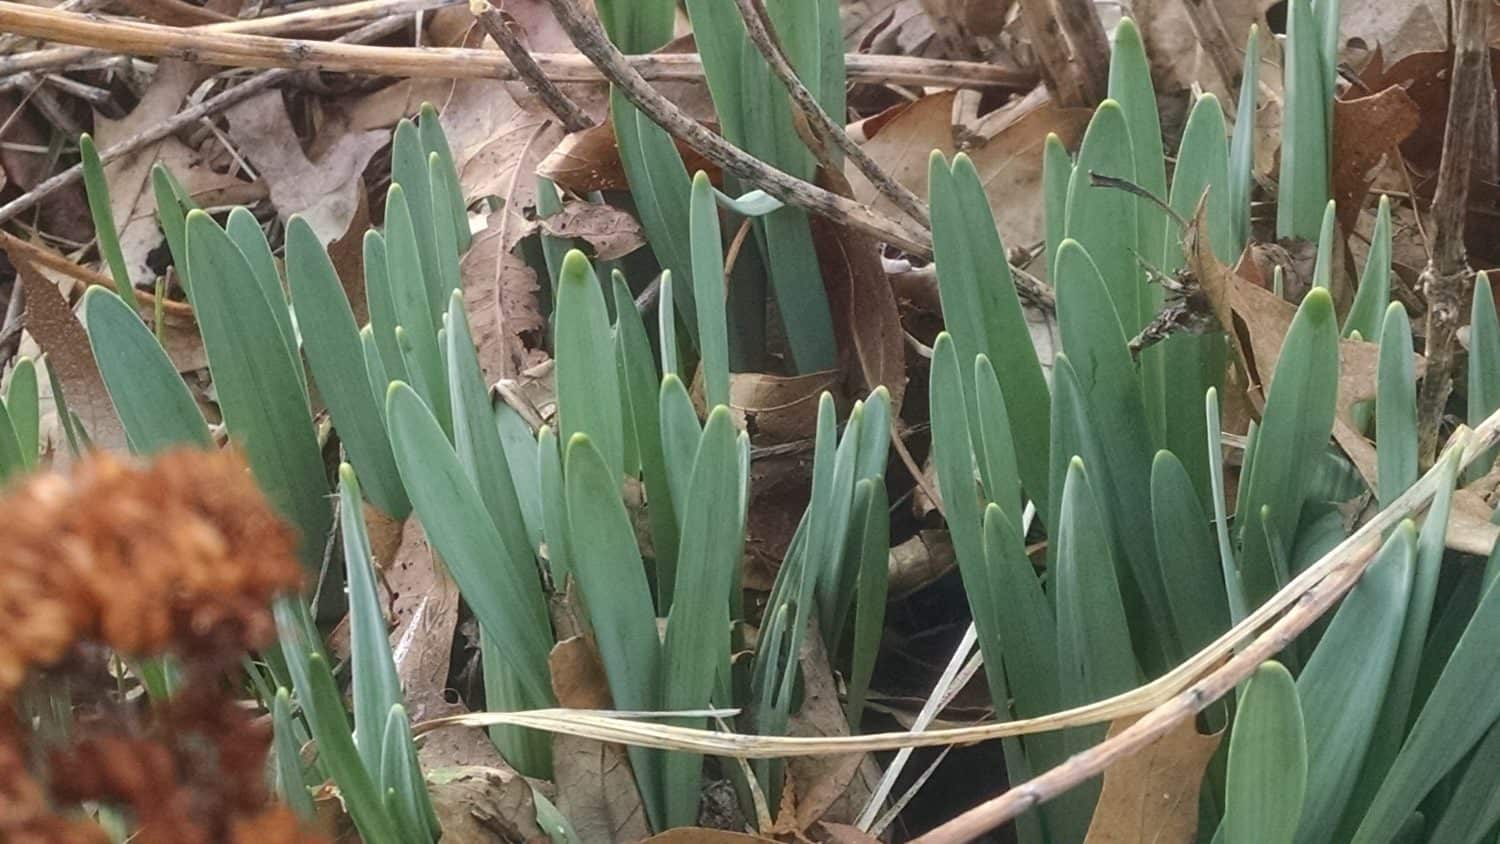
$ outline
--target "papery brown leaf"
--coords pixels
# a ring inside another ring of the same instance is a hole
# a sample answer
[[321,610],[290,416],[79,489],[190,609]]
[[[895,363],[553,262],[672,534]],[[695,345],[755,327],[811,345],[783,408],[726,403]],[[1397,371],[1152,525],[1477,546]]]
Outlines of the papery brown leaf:
[[359,208],[362,174],[373,153],[389,143],[388,133],[381,131],[345,132],[332,141],[324,140],[327,148],[317,161],[310,161],[304,153],[279,90],[268,90],[226,109],[230,135],[268,189],[271,201],[283,223],[294,213],[302,216],[325,246],[347,234]]
[[1446,537],[1447,548],[1486,558],[1493,551],[1496,542],[1500,537],[1500,526],[1490,521],[1496,509],[1476,492],[1470,489],[1460,489],[1455,491]]
[[1390,60],[1398,60],[1413,52],[1442,49],[1448,42],[1448,9],[1444,0],[1407,0],[1394,4],[1386,0],[1343,0],[1341,27],[1345,40],[1359,38],[1372,48],[1378,47]]
[[357,179],[356,207],[345,232],[327,245],[328,253],[355,318],[357,326],[368,324],[368,307],[364,279],[363,243],[365,233],[370,227],[368,195],[362,179]]
[[[852,823],[870,799],[880,776],[880,769],[869,754],[852,754],[795,757],[787,762],[787,783],[795,795],[796,832],[806,831],[819,821]],[[837,687],[822,637],[814,622],[804,638],[799,660],[804,686],[802,707],[790,718],[787,735],[803,737],[849,736],[847,716],[839,700]]]
[[[552,180],[565,190],[581,196],[593,191],[629,189],[620,158],[612,123],[605,122],[589,129],[567,135],[544,157],[536,169],[537,174]],[[674,139],[688,172],[706,171],[717,184],[721,178],[720,169],[683,142]]]
[[815,432],[820,396],[825,391],[831,392],[840,411],[846,410],[847,403],[841,387],[840,372],[829,370],[794,376],[781,376],[764,373],[730,373],[730,407],[737,426],[749,432],[756,446],[810,439]]
[[1343,231],[1352,231],[1365,197],[1382,167],[1394,161],[1399,153],[1399,146],[1419,127],[1420,113],[1417,105],[1401,87],[1390,86],[1374,94],[1349,100],[1335,100],[1333,116],[1332,193],[1336,204],[1338,221]]
[[[48,150],[52,129],[42,117],[25,105],[25,90],[0,90],[0,113],[7,116],[0,124],[0,190],[8,184],[23,192],[30,190],[52,175],[58,168]],[[37,209],[37,224],[41,230],[71,242],[79,243],[86,242],[94,232],[82,183],[74,183],[41,200]]]
[[[1061,108],[1050,101],[1039,87],[1039,92],[1020,98],[983,117],[971,131],[962,150],[973,160],[982,180],[1000,233],[1008,245],[1019,246],[1041,241],[1043,221],[1037,210],[1041,205],[1042,152],[1048,133],[1056,133],[1069,148],[1077,144],[1091,113],[1088,109]],[[959,150],[952,117],[955,94],[952,90],[926,96],[910,104],[895,107],[888,119],[878,115],[859,126],[867,139],[863,148],[891,177],[924,199],[927,194],[929,156],[935,149],[950,157]],[[853,166],[845,168],[856,198],[895,217],[900,214]]]
[[[443,767],[427,770],[431,800],[443,833],[442,840],[446,844],[503,844],[507,842],[547,840],[535,820],[535,805],[532,787],[524,778],[505,767],[501,766],[471,765]],[[476,729],[474,739],[488,746],[488,740]]]
[[684,827],[668,830],[640,841],[639,844],[775,844],[777,839],[733,831],[695,827]]
[[[150,176],[153,165],[161,163],[173,172],[187,193],[201,204],[244,204],[263,196],[265,192],[232,176],[214,171],[203,162],[200,154],[172,135],[108,163],[104,169],[111,196],[111,208],[129,275],[135,283],[155,277],[148,263],[148,255],[164,242],[156,218],[156,203]],[[196,86],[213,71],[205,67],[170,58],[160,62],[140,101],[130,113],[118,121],[97,113],[94,122],[94,139],[101,150],[127,140],[176,114]]]
[[889,595],[893,601],[917,591],[934,582],[955,568],[956,557],[949,534],[944,530],[922,530],[890,549],[889,560]]
[[586,241],[592,249],[595,260],[612,260],[621,258],[644,246],[646,242],[639,223],[633,215],[609,205],[576,200],[564,201],[561,212],[539,220],[541,230],[551,236],[561,238],[576,238]]
[[125,434],[93,357],[86,332],[58,288],[16,250],[9,251],[25,296],[24,327],[46,354],[46,363],[57,376],[70,410],[77,415],[95,444],[102,448],[124,450],[127,444]]
[[[1286,333],[1296,312],[1294,306],[1270,292],[1239,277],[1235,277],[1231,289],[1231,301],[1238,325],[1244,329],[1249,365],[1262,400],[1268,392]],[[1339,381],[1334,436],[1366,481],[1374,486],[1376,467],[1375,447],[1355,428],[1350,408],[1355,404],[1373,399],[1376,393],[1378,365],[1378,346],[1369,342],[1341,339]],[[1425,369],[1425,358],[1416,354],[1414,361],[1415,374],[1420,378]]]
[[882,262],[879,245],[868,236],[836,225],[820,217],[813,217],[810,222],[825,286],[836,315],[835,331],[845,358],[854,358],[846,367],[857,369],[867,391],[883,385],[890,393],[892,419],[899,418],[907,381],[904,334],[893,291]]
[[[558,787],[558,807],[571,822],[583,841],[637,841],[649,835],[645,809],[624,748],[616,744],[608,744],[559,733],[554,736],[554,779]],[[593,642],[585,637],[575,636],[557,643],[549,656],[553,687],[559,706],[584,709],[611,709],[612,701],[602,663]]]
[[[1451,50],[1443,49],[1412,53],[1390,63],[1386,59],[1387,51],[1382,49],[1359,76],[1364,90],[1382,91],[1392,86],[1399,86],[1419,110],[1419,131],[1412,132],[1401,144],[1401,152],[1419,180],[1419,191],[1435,177],[1442,152],[1444,128],[1447,124],[1452,55]],[[1492,47],[1490,51],[1491,68],[1496,77],[1500,79],[1500,50]]]
[[538,283],[535,272],[510,250],[515,241],[507,227],[525,224],[503,208],[490,214],[487,227],[476,236],[461,262],[463,293],[481,368],[488,382],[514,377],[535,362],[529,349],[539,344],[539,333],[546,327],[537,300]]
[[[1195,840],[1199,817],[1199,793],[1207,765],[1224,737],[1222,732],[1209,735],[1199,734],[1192,719],[1188,719],[1134,754],[1114,763],[1105,771],[1102,790],[1085,840],[1086,844],[1185,844]],[[1119,719],[1111,724],[1109,736],[1117,735],[1137,719]]]
[[390,635],[394,660],[409,713],[414,721],[428,720],[447,705],[445,695],[455,632],[458,620],[460,597],[457,587],[432,550],[418,519],[408,518],[399,533],[399,544],[391,555],[375,554],[382,581],[389,592],[396,623]]

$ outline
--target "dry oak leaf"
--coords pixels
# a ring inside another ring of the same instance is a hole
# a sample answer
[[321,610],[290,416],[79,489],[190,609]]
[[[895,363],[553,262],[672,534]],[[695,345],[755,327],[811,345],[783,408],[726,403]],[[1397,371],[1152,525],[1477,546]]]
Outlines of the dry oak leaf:
[[537,362],[531,349],[546,323],[537,300],[538,282],[535,272],[511,250],[515,242],[508,228],[518,226],[516,219],[503,208],[489,215],[486,228],[476,235],[469,250],[461,261],[462,288],[481,367],[488,383],[514,377]]
[[596,260],[613,260],[621,258],[645,245],[645,239],[639,223],[633,215],[609,205],[576,200],[564,201],[562,211],[539,220],[543,232],[554,237],[583,239],[592,247]]
[[283,223],[294,213],[303,216],[324,246],[346,235],[359,209],[362,173],[373,154],[389,141],[385,131],[349,132],[336,138],[317,162],[307,160],[279,90],[268,90],[228,109],[229,133],[268,188],[271,201]]
[[418,722],[433,717],[446,706],[445,692],[459,610],[460,597],[458,588],[432,551],[418,519],[409,517],[401,529],[399,543],[393,554],[377,553],[376,560],[383,573],[382,581],[389,590],[396,624],[390,635],[393,657],[412,719]]
[[[104,166],[110,192],[111,210],[118,231],[127,271],[135,283],[155,276],[147,262],[148,255],[164,242],[155,217],[156,203],[149,173],[157,162],[168,168],[198,204],[246,203],[262,196],[263,191],[230,175],[216,172],[206,165],[199,153],[171,135]],[[101,150],[128,139],[176,114],[194,89],[211,72],[204,67],[169,58],[160,62],[141,100],[129,114],[117,121],[96,113],[94,139]]]
[[18,279],[25,294],[24,327],[46,355],[46,364],[60,383],[70,411],[78,416],[93,442],[103,449],[124,450],[127,445],[125,434],[92,354],[87,335],[61,291],[31,263],[13,249],[9,254],[18,272]]
[[[1024,246],[1043,240],[1043,220],[1036,210],[1041,204],[1042,153],[1048,133],[1056,133],[1069,148],[1076,145],[1091,113],[1088,109],[1065,108],[1055,105],[1040,87],[1032,94],[1022,97],[981,118],[971,131],[979,138],[962,149],[976,165],[1002,237],[1008,245]],[[895,107],[858,124],[855,130],[865,138],[864,149],[888,174],[922,198],[927,196],[929,154],[937,150],[950,157],[959,150],[953,127],[954,91],[946,91]],[[846,172],[857,199],[894,216],[900,214],[853,166]]]
[[[1195,840],[1199,816],[1199,792],[1206,767],[1223,739],[1223,732],[1206,735],[1198,733],[1194,721],[1187,719],[1136,753],[1113,764],[1105,771],[1102,790],[1085,840],[1086,844],[1185,844]],[[1134,722],[1135,718],[1114,721],[1108,734],[1113,737]]]
[[[558,788],[558,807],[571,822],[582,841],[639,841],[649,835],[646,813],[625,749],[621,745],[604,743],[559,733],[554,736],[554,779]],[[611,709],[612,703],[603,666],[593,642],[586,637],[574,636],[556,644],[549,656],[553,688],[560,706],[581,709]]]
[[1381,168],[1397,158],[1400,146],[1418,127],[1421,115],[1417,105],[1401,87],[1393,85],[1374,94],[1349,100],[1335,100],[1333,117],[1334,133],[1332,160],[1334,164],[1331,176],[1333,196],[1336,202],[1338,220],[1343,231],[1352,231],[1364,199]]

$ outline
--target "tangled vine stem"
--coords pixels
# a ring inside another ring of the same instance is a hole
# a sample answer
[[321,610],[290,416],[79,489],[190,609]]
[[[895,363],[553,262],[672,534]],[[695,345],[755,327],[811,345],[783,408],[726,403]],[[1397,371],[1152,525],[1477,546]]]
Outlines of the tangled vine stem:
[[758,159],[706,128],[653,88],[609,40],[597,19],[582,12],[575,0],[547,0],[555,16],[573,43],[623,95],[650,119],[703,154],[709,160],[753,186],[790,205],[794,205],[924,257],[932,256],[932,240],[928,231],[912,228],[879,214],[867,206],[792,176]]
[[1486,40],[1491,0],[1458,0],[1454,40],[1455,45],[1447,121],[1437,185],[1432,204],[1432,232],[1431,257],[1420,278],[1428,304],[1425,355],[1428,363],[1418,403],[1419,455],[1426,464],[1435,454],[1443,413],[1452,388],[1452,372],[1457,354],[1457,338],[1475,277],[1468,264],[1464,238],[1469,193],[1479,161],[1482,175],[1493,176],[1495,149],[1495,95]]

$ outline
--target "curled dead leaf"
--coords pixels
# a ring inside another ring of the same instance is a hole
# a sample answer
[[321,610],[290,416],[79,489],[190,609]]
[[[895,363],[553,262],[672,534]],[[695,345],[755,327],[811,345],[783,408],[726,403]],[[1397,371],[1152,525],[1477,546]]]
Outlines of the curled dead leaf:
[[227,109],[230,135],[268,189],[271,202],[284,223],[293,213],[303,216],[324,246],[346,235],[359,209],[363,172],[372,155],[390,141],[385,131],[345,132],[333,140],[323,139],[328,148],[315,163],[305,155],[279,90],[268,90]]
[[512,378],[535,362],[530,350],[539,344],[537,334],[546,327],[537,302],[538,283],[536,273],[510,249],[515,244],[506,226],[515,224],[515,219],[502,209],[491,214],[483,231],[476,235],[461,264],[463,294],[482,370],[489,384],[504,378]]
[[[606,122],[594,127],[562,137],[536,168],[537,175],[550,179],[565,190],[581,196],[594,191],[625,190],[629,187],[619,155],[612,123]],[[720,178],[719,169],[686,144],[678,141],[677,146],[689,173],[704,170],[717,182]]]
[[1370,95],[1348,100],[1335,100],[1333,117],[1332,190],[1340,226],[1345,232],[1353,230],[1364,199],[1381,168],[1397,159],[1400,145],[1418,128],[1420,117],[1418,106],[1401,87],[1393,85]]
[[58,379],[71,412],[77,415],[94,443],[101,448],[124,450],[126,446],[125,434],[92,354],[87,335],[67,301],[57,287],[15,249],[9,253],[25,296],[23,326],[46,355],[47,364]]
[[[554,779],[558,788],[558,805],[583,841],[637,841],[649,835],[645,809],[624,747],[557,733],[554,737]],[[574,636],[556,644],[548,658],[554,691],[560,706],[584,709],[611,709],[612,703],[602,662],[592,641],[582,636]]]
[[633,215],[611,205],[575,200],[564,201],[561,212],[539,220],[542,231],[554,237],[582,239],[590,245],[597,260],[612,260],[621,258],[645,245],[645,238],[639,223]]
[[[1185,844],[1195,840],[1199,817],[1199,792],[1207,765],[1222,741],[1223,733],[1199,734],[1192,719],[1187,719],[1138,752],[1115,763],[1105,771],[1102,790],[1085,840],[1086,844]],[[1111,724],[1109,735],[1115,736],[1137,719],[1120,719]]]

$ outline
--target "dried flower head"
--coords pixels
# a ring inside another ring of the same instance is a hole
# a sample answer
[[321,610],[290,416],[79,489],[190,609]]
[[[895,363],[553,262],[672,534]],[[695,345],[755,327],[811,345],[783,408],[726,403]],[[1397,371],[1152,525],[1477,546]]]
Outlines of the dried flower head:
[[6,542],[0,545],[0,628],[10,633],[0,648],[0,699],[11,695],[32,669],[53,665],[79,641],[94,640],[130,656],[171,651],[186,659],[218,663],[269,642],[275,634],[269,603],[276,594],[297,589],[303,580],[291,531],[275,514],[250,477],[241,459],[232,452],[180,451],[166,454],[145,465],[100,453],[75,466],[69,474],[47,474],[30,479],[0,500],[0,509],[7,514]]

